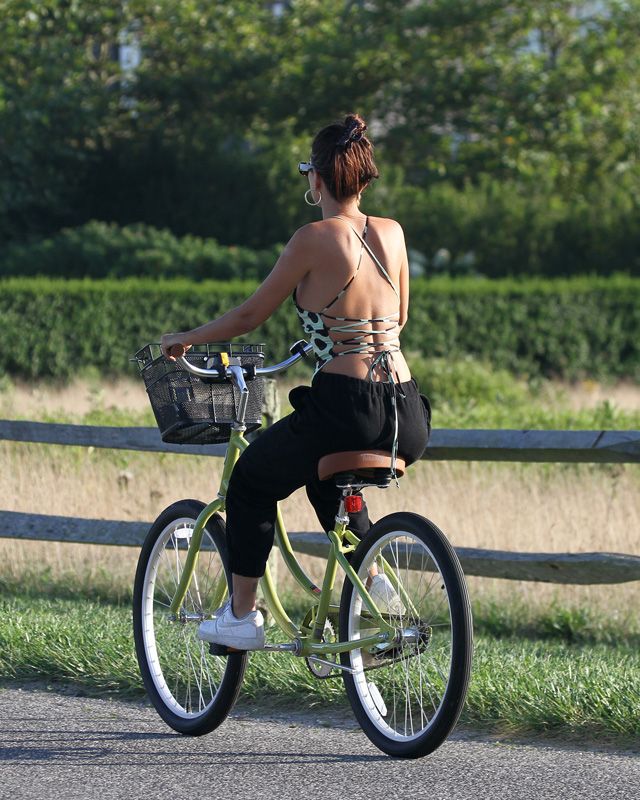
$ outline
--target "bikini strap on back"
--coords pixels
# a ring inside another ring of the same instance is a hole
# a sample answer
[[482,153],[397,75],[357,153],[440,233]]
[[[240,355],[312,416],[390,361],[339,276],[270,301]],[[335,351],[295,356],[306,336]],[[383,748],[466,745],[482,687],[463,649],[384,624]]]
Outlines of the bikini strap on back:
[[358,233],[362,243],[357,264],[354,272],[345,285],[335,297],[324,307],[320,313],[324,313],[340,299],[345,293],[353,282],[359,271],[361,266],[363,253],[366,245],[365,239],[368,228],[368,218],[367,216],[361,237]]
[[[372,259],[393,289],[398,299],[400,296],[399,292],[393,281],[387,271],[364,238],[357,230],[350,221],[340,215],[336,215],[336,218],[341,219],[347,223],[362,243],[362,246],[365,248]],[[368,216],[367,218],[367,224],[364,231],[365,235],[368,227]]]

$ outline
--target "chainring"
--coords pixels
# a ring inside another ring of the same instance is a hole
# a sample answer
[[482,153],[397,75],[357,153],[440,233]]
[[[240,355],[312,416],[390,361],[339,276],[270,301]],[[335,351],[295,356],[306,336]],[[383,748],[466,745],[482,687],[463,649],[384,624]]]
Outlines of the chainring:
[[[329,664],[319,663],[313,660],[313,657],[306,657],[305,662],[312,675],[319,679],[325,679],[333,676],[335,668]],[[328,643],[333,643],[337,640],[333,624],[327,619],[324,627],[322,641]],[[326,661],[330,661],[337,665],[337,656],[328,654],[321,657]]]

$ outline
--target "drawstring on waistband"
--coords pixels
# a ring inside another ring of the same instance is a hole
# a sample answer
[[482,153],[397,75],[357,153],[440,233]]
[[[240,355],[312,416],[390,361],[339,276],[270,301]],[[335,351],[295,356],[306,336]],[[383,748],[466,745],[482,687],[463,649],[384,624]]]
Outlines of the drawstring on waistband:
[[398,488],[399,484],[396,471],[396,466],[398,447],[399,422],[398,418],[397,399],[398,392],[403,399],[407,397],[401,390],[397,388],[397,383],[393,376],[391,365],[389,363],[389,357],[393,352],[389,350],[384,350],[378,354],[372,362],[368,372],[367,377],[370,381],[376,367],[380,367],[383,371],[392,387],[391,402],[394,418],[394,436],[392,448],[391,476],[394,480]]

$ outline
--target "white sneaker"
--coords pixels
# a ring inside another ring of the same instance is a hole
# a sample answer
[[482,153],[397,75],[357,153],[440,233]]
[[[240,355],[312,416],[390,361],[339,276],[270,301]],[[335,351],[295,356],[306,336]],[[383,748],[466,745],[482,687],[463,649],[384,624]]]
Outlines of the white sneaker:
[[263,614],[258,610],[252,611],[240,618],[236,618],[232,611],[231,596],[214,614],[212,619],[203,621],[200,625],[198,631],[198,639],[243,651],[263,649],[265,643]]
[[371,581],[368,591],[373,601],[381,612],[386,613],[401,615],[405,613],[406,609],[401,599],[388,578],[383,572],[374,576]]

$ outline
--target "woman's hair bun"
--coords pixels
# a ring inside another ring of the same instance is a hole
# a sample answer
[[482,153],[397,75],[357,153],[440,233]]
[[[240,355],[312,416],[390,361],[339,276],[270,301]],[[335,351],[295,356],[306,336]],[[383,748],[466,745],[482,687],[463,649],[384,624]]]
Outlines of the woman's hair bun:
[[345,130],[342,136],[337,142],[337,146],[347,148],[353,142],[359,141],[363,138],[367,128],[365,121],[358,114],[350,114],[345,117],[344,124]]

